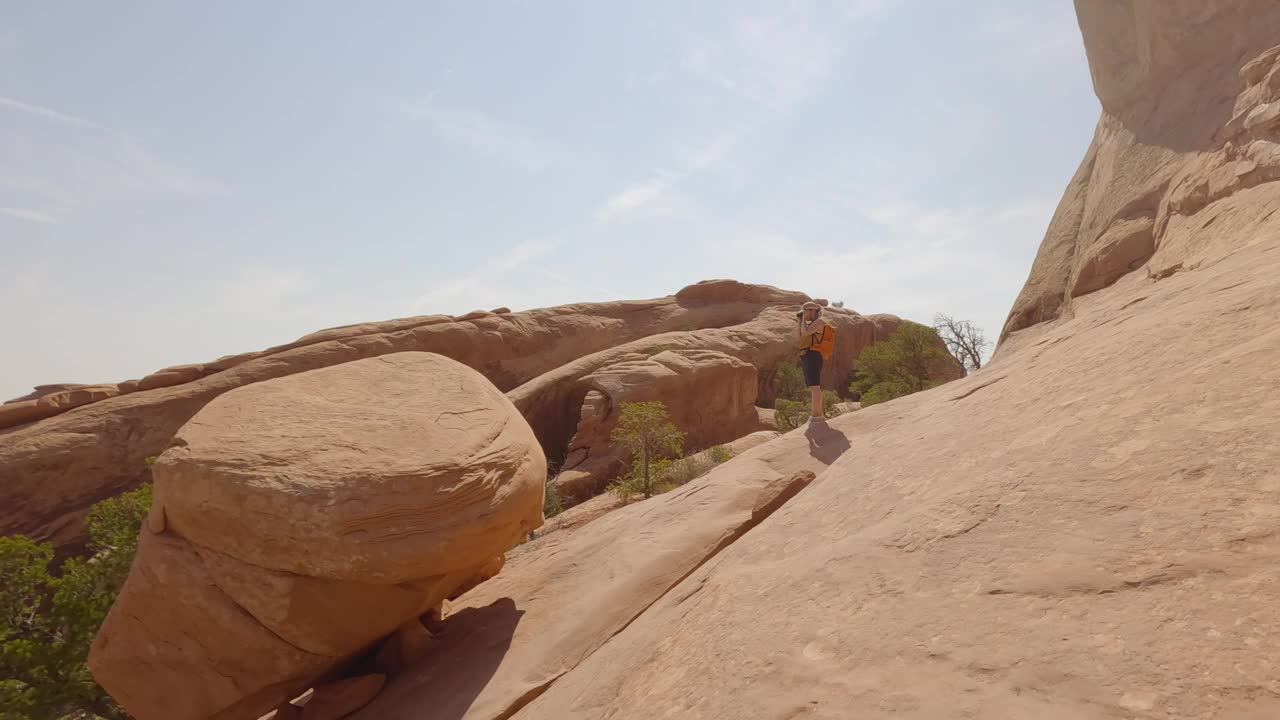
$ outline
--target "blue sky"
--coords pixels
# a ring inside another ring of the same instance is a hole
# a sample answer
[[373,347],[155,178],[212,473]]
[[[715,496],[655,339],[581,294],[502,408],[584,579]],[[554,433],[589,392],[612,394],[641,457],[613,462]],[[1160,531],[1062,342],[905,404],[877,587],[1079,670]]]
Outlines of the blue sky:
[[702,278],[728,277],[798,289],[868,313],[889,312],[928,322],[936,310],[977,321],[994,337],[1027,272],[1055,204],[1087,146],[1098,113],[1071,4],[1065,0],[812,0],[609,3],[567,2],[66,2],[7,3],[0,13],[0,322],[6,342],[0,358],[0,398],[23,394],[33,383],[122,381],[168,365],[266,347],[323,327],[409,315],[665,295]]

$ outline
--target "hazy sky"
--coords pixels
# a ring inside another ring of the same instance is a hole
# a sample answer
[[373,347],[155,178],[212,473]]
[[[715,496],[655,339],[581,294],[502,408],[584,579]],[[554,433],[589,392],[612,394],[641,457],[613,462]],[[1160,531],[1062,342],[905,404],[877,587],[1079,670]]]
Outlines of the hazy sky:
[[278,344],[322,327],[409,315],[665,295],[702,278],[727,277],[801,290],[867,313],[888,312],[927,322],[937,310],[977,321],[994,337],[1023,281],[1057,200],[1088,144],[1098,110],[1069,0],[905,0],[613,2],[63,2],[5,3],[0,24],[0,398],[17,396],[36,383],[122,381],[160,368]]

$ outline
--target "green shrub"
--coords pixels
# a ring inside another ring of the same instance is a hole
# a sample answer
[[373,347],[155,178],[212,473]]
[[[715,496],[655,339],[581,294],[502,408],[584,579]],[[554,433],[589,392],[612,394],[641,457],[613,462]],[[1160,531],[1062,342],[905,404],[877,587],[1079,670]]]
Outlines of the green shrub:
[[825,389],[822,393],[822,406],[824,417],[829,418],[838,417],[841,413],[836,407],[842,400],[835,391]]
[[671,458],[679,457],[683,450],[684,433],[675,428],[670,421],[665,404],[659,401],[625,402],[621,404],[619,422],[611,435],[612,439],[627,449],[631,456],[632,464],[630,471],[610,485],[607,489],[625,500],[634,495],[642,495],[647,498],[658,492],[659,482]]
[[940,385],[945,380],[932,378],[931,369],[950,357],[936,332],[931,328],[913,322],[903,322],[887,340],[872,345],[863,350],[855,362],[853,377],[849,389],[865,407]]
[[800,400],[807,397],[807,388],[804,381],[803,370],[796,362],[783,362],[776,367],[773,382],[776,398],[786,400]]
[[804,423],[810,415],[810,401],[778,399],[775,403],[775,425],[779,432],[785,432],[795,429]]
[[705,452],[716,465],[726,462],[734,456],[733,452],[728,446],[722,445],[714,445]]
[[544,518],[551,518],[561,513],[566,509],[564,496],[559,487],[554,484],[560,473],[561,463],[553,461],[548,463],[547,475],[544,487],[544,505],[543,510]]
[[[807,397],[802,400],[788,400],[780,399],[775,401],[775,427],[782,432],[786,432],[794,429],[804,424],[811,414],[811,402]],[[838,394],[833,391],[827,390],[822,392],[822,405],[824,417],[831,418],[840,415],[835,407],[840,401]]]
[[647,355],[651,356],[674,349],[674,346],[667,344],[663,344],[648,348],[644,351]]
[[88,517],[89,556],[66,559],[56,576],[48,570],[54,555],[52,546],[19,535],[0,538],[0,664],[0,718],[7,720],[60,720],[99,717],[111,720],[129,718],[93,680],[85,663],[91,643],[126,578],[137,547],[138,533],[152,501],[152,486],[146,485],[121,496],[95,504]]
[[555,485],[549,482],[545,485],[544,498],[544,518],[551,518],[561,513],[564,509],[563,502],[559,488]]

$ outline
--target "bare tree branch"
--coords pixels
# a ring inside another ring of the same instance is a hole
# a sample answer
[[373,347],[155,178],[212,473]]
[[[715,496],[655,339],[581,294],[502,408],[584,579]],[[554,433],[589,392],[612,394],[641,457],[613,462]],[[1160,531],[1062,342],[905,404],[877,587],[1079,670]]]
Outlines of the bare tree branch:
[[982,330],[969,321],[957,319],[939,312],[934,319],[934,329],[943,340],[948,350],[968,372],[981,369],[983,357],[990,344]]

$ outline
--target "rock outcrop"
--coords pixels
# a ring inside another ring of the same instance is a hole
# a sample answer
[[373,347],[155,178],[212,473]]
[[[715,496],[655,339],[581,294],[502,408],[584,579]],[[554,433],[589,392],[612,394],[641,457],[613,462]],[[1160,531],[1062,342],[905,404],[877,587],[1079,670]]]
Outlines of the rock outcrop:
[[0,404],[0,428],[30,423],[60,414],[74,408],[114,397],[122,393],[117,385],[87,385],[65,384],[38,387],[28,395]]
[[[757,403],[771,406],[774,399],[774,374],[779,364],[796,360],[795,340],[797,304],[766,308],[750,321],[729,327],[663,333],[590,354],[543,374],[509,392],[509,396],[533,427],[550,458],[557,461],[556,450],[568,447],[577,427],[588,394],[593,390],[591,378],[603,369],[642,354],[663,350],[684,351],[714,351],[742,361],[757,368]],[[837,329],[835,349],[831,360],[824,364],[823,386],[835,389],[844,383],[858,354],[872,343],[888,338],[901,323],[899,318],[883,315],[865,316],[846,310],[833,308],[824,311],[824,318]],[[964,371],[953,362],[940,370],[950,369],[952,377],[960,377]]]
[[[476,313],[458,318],[426,316],[332,328],[265,351],[224,357],[209,363],[168,368],[142,379],[90,391],[65,387],[61,391],[0,408],[25,426],[0,431],[0,534],[23,533],[69,550],[84,540],[84,514],[93,503],[126,491],[148,477],[145,460],[163,452],[177,430],[211,400],[234,388],[351,361],[403,351],[437,352],[478,370],[503,392],[585,356],[644,338],[671,332],[726,328],[752,323],[772,306],[798,304],[808,298],[804,294],[724,280],[699,283],[673,296],[649,300],[572,305],[515,313]],[[556,451],[561,452],[573,429],[582,397],[564,412],[571,419]],[[564,420],[558,417],[542,421],[558,427]],[[878,328],[897,318],[875,319]],[[555,434],[535,426],[540,437]],[[863,339],[875,334],[868,326]]]
[[443,356],[401,352],[234,389],[212,401],[177,433],[172,446],[155,463],[155,499],[131,574],[93,646],[89,662],[95,678],[137,718],[255,718],[295,696],[404,624],[498,571],[501,555],[541,524],[545,460],[532,432],[508,400],[478,373]]
[[1229,235],[1231,228],[1208,229],[1221,212],[1209,206],[1240,192],[1280,179],[1280,82],[1275,51],[1280,4],[1268,0],[1134,0],[1076,0],[1095,88],[1104,108],[1093,141],[1054,216],[1026,283],[1005,325],[1004,336],[1042,322],[1071,317],[1078,298],[1105,288],[1131,272],[1156,278],[1203,263],[1214,250],[1201,237]]
[[625,465],[625,451],[610,439],[617,426],[623,402],[663,401],[674,425],[685,433],[684,451],[692,453],[717,444],[726,443],[759,429],[759,418],[756,408],[757,372],[754,366],[719,352],[702,350],[667,350],[653,355],[631,354],[584,377],[583,382],[590,388],[583,401],[576,431],[568,446],[568,452],[555,482],[564,496],[585,498],[598,493]]

